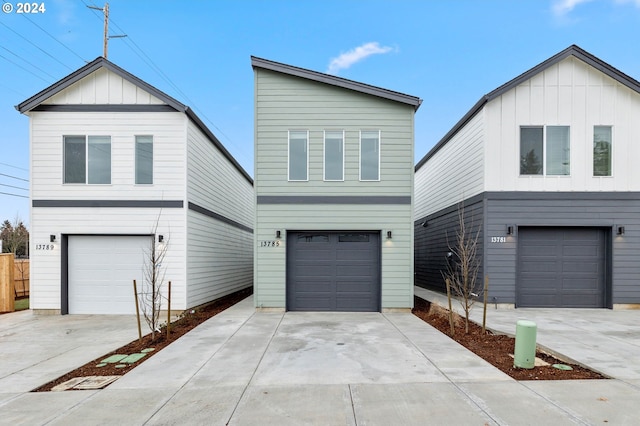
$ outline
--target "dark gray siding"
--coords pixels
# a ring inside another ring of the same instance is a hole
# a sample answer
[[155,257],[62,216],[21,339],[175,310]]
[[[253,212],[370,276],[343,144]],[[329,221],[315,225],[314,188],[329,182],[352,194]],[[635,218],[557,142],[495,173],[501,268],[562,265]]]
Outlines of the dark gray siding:
[[[495,296],[498,303],[515,303],[517,256],[517,227],[532,226],[593,227],[610,229],[612,238],[607,255],[607,264],[613,304],[640,303],[640,213],[640,193],[588,193],[502,192],[485,193],[486,207],[485,271],[490,277],[489,301]],[[515,226],[515,236],[507,237],[505,243],[491,243],[491,236],[504,236],[507,224]],[[615,230],[616,225],[625,226],[625,235],[617,236]]]
[[[451,251],[449,247],[455,245],[459,223],[459,206],[455,205],[431,215],[419,219],[414,222],[414,261],[415,273],[414,284],[420,287],[441,291],[446,291],[442,273],[446,271],[446,254]],[[465,222],[470,233],[474,238],[483,221],[483,196],[476,196],[464,201],[459,205],[463,207]],[[480,228],[478,252],[478,258],[482,259],[484,248],[482,242],[484,238],[484,231]],[[422,226],[426,221],[428,226]],[[482,275],[482,266],[480,271]]]
[[[634,192],[611,193],[577,192],[486,192],[465,201],[465,214],[468,220],[484,220],[479,255],[482,260],[481,273],[489,276],[489,302],[516,304],[517,253],[518,227],[589,227],[609,230],[606,251],[607,285],[607,304],[640,304],[640,193]],[[419,218],[414,222],[415,236],[415,284],[421,287],[444,291],[444,282],[440,273],[446,269],[447,235],[452,242],[457,226],[457,206],[454,205],[426,217]],[[615,234],[617,226],[625,226],[625,234],[621,236]],[[507,226],[513,226],[514,235],[507,235]],[[421,226],[427,220],[427,227]]]

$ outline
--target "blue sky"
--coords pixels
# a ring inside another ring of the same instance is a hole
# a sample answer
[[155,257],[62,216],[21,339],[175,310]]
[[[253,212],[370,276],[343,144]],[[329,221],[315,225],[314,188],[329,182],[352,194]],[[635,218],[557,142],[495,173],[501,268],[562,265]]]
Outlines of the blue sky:
[[[247,171],[253,175],[253,75],[249,60],[251,55],[335,75],[423,98],[415,120],[416,162],[471,108],[480,97],[574,43],[634,78],[640,79],[640,56],[636,50],[640,34],[640,0],[324,0],[320,1],[288,0],[180,0],[110,0],[110,35],[126,34],[127,38],[111,38],[107,59],[186,104],[191,106]],[[17,1],[1,0],[4,12],[0,12],[0,221],[17,217],[29,223],[29,199],[5,194],[28,196],[29,162],[29,121],[13,107],[102,54],[103,14],[86,6],[105,6],[92,0],[44,0],[44,13],[17,14]]]

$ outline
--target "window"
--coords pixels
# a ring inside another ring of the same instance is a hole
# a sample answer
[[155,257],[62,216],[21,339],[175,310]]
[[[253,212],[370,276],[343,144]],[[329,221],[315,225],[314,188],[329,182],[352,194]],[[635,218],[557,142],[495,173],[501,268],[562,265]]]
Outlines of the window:
[[594,126],[593,151],[593,176],[612,176],[612,127],[610,126]]
[[64,183],[97,184],[111,184],[111,141],[109,136],[64,136]]
[[360,131],[360,181],[380,181],[380,131]]
[[135,136],[135,184],[153,184],[153,136]]
[[288,181],[308,181],[308,131],[289,131],[289,142],[288,153],[289,157],[288,162]]
[[537,127],[521,127],[520,132],[520,175],[570,175],[570,147],[569,126],[539,126]]
[[325,131],[324,136],[324,181],[344,181],[344,131]]

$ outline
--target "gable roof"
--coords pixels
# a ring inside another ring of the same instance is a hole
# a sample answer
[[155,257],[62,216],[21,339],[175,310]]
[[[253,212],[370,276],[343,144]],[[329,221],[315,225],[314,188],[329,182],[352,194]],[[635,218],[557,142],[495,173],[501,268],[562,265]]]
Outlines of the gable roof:
[[71,86],[99,69],[104,68],[112,72],[136,86],[141,88],[160,100],[176,111],[185,113],[188,117],[210,140],[220,151],[249,182],[253,185],[253,180],[250,176],[227,150],[211,131],[207,127],[191,108],[116,65],[103,57],[99,57],[14,107],[21,113],[26,113],[40,106],[43,102]]
[[570,56],[572,56],[593,67],[625,86],[636,92],[640,93],[640,82],[625,74],[591,54],[582,49],[576,45],[571,46],[492,91],[482,97],[454,126],[415,166],[416,171],[420,168],[458,132],[465,125],[480,111],[483,109],[484,105],[554,65],[562,61]]
[[420,98],[413,96],[366,84],[331,75],[310,70],[251,56],[252,68],[260,68],[298,77],[351,90],[383,98],[410,105],[417,111],[423,101]]

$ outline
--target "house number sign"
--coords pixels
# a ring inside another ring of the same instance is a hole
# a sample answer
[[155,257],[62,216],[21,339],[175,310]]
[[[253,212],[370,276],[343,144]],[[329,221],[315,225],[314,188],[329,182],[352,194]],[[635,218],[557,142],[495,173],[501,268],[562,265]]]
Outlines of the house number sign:
[[54,250],[55,247],[54,244],[36,244],[35,248],[39,251],[49,251]]
[[507,239],[506,237],[502,236],[494,236],[490,238],[491,243],[506,243]]
[[281,246],[281,242],[278,240],[264,240],[259,242],[261,248],[262,247],[277,247]]

